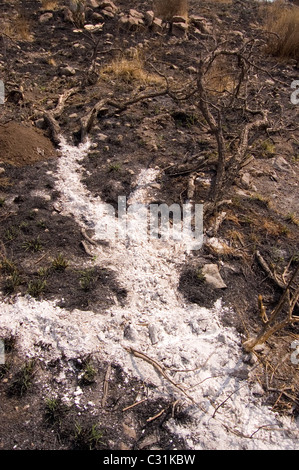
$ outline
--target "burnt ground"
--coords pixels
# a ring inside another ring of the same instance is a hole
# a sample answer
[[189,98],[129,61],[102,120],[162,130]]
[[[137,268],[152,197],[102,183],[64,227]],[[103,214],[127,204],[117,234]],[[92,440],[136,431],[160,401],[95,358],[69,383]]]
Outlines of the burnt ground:
[[[169,35],[166,29],[157,34],[149,29],[133,31],[120,28],[117,16],[105,19],[102,33],[81,33],[72,23],[65,21],[62,9],[58,4],[47,23],[40,23],[39,18],[44,11],[38,1],[22,2],[2,2],[4,31],[2,42],[0,77],[6,85],[7,101],[1,108],[0,134],[1,152],[0,196],[1,288],[3,298],[12,298],[17,294],[52,300],[70,311],[96,309],[100,311],[118,302],[125,302],[127,294],[114,272],[94,266],[84,246],[86,238],[74,220],[59,212],[59,194],[55,189],[55,170],[59,153],[51,141],[49,130],[43,121],[43,113],[56,107],[58,98],[68,89],[78,86],[80,90],[68,99],[58,120],[62,133],[77,144],[80,135],[80,121],[98,100],[107,97],[118,103],[126,101],[139,94],[163,90],[165,75],[176,90],[195,80],[194,69],[200,56],[212,48],[215,38],[226,36],[231,48],[242,34],[247,40],[263,36],[260,26],[262,19],[258,4],[243,2],[203,2],[200,8],[191,1],[191,13],[204,16],[209,33],[199,33],[190,27],[187,37],[179,38]],[[216,235],[225,242],[223,250],[208,243],[200,252],[191,254],[188,266],[183,267],[178,288],[190,302],[209,307],[220,295],[219,291],[204,284],[197,271],[206,262],[217,264],[227,288],[220,291],[224,303],[233,307],[238,315],[227,314],[223,319],[226,325],[235,326],[244,336],[258,330],[261,325],[257,299],[261,294],[268,313],[277,303],[283,291],[262,268],[256,257],[257,249],[277,276],[295,269],[299,258],[298,157],[299,153],[298,110],[289,100],[291,82],[299,76],[295,61],[278,59],[267,54],[261,45],[256,58],[260,83],[257,102],[268,109],[273,127],[279,121],[277,132],[258,134],[247,155],[252,157],[227,192],[221,210],[227,213]],[[169,434],[165,424],[173,412],[172,403],[146,402],[146,406],[134,407],[124,417],[123,408],[146,396],[146,389],[143,383],[127,383],[117,365],[112,365],[109,394],[105,405],[90,410],[87,402],[101,402],[107,364],[98,364],[95,358],[74,358],[73,363],[65,364],[70,385],[79,384],[84,387],[86,408],[64,407],[59,401],[50,403],[45,400],[48,391],[62,396],[62,390],[57,379],[63,364],[24,363],[12,338],[7,338],[8,363],[0,370],[1,418],[0,447],[4,449],[150,449],[184,449],[186,445]],[[164,171],[157,182],[155,202],[182,203],[186,198],[190,173],[196,172],[198,177],[193,199],[196,204],[208,200],[210,184],[216,173],[216,144],[197,106],[196,96],[180,101],[162,94],[140,101],[116,113],[108,107],[107,113],[98,114],[89,135],[95,147],[83,161],[85,185],[92,194],[117,207],[117,196],[130,194],[140,169],[157,166]],[[265,401],[279,412],[298,416],[298,369],[285,359],[291,353],[290,344],[298,335],[298,328],[291,325],[270,338],[256,356],[261,363],[255,377],[265,390]],[[133,73],[123,76],[101,74],[101,70],[120,54],[126,58],[130,48],[144,59],[145,74],[140,78]],[[234,141],[234,131],[242,122],[228,108],[224,125]],[[94,84],[89,70],[95,39],[99,40],[96,65],[99,75]],[[93,372],[83,385],[80,377],[88,364]],[[135,1],[133,6],[140,11],[147,11],[149,3]],[[30,33],[26,33],[14,19],[20,14]],[[191,419],[176,408],[175,419]],[[69,76],[61,71],[67,65],[75,69]],[[266,379],[271,370],[272,390],[267,389]],[[121,11],[128,11],[125,2],[115,2]],[[166,410],[161,417],[147,422],[162,409]],[[207,231],[213,222],[213,217],[204,221]],[[249,174],[249,183],[242,178],[243,173]],[[93,425],[101,423],[97,433]],[[88,22],[93,22],[91,10]],[[276,158],[283,157],[283,164]]]

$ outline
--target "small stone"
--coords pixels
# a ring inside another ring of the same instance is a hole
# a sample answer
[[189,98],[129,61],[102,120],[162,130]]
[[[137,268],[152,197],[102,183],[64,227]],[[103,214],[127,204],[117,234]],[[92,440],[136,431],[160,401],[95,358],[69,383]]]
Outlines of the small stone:
[[154,18],[153,22],[152,23],[151,28],[153,32],[158,33],[162,32],[163,28],[163,23],[162,19],[158,18]]
[[99,7],[99,3],[101,3],[97,0],[87,0],[87,6],[89,6],[93,8],[97,8]]
[[172,28],[172,33],[175,37],[179,37],[180,38],[185,36],[188,29],[188,26],[184,23],[173,23]]
[[148,329],[149,333],[149,335],[151,342],[153,345],[158,343],[159,339],[158,335],[158,331],[155,325],[149,325]]
[[124,423],[122,423],[123,431],[126,436],[135,440],[136,440],[137,437],[136,432],[133,428]]
[[101,142],[106,142],[108,140],[108,136],[106,134],[100,133],[98,134],[97,135],[97,139]]
[[76,72],[74,68],[68,65],[69,66],[62,66],[60,69],[60,74],[63,75],[67,76],[71,76],[75,75]]
[[103,10],[106,9],[111,9],[111,11],[116,12],[117,12],[118,8],[113,2],[108,0],[109,1],[104,1],[100,2],[99,7],[99,8]]
[[102,14],[106,17],[113,19],[115,15],[114,12],[111,11],[107,9],[103,9],[105,10],[102,10]]
[[291,166],[283,157],[279,156],[274,159],[273,165],[275,169],[281,171],[288,172],[291,170]]
[[43,118],[39,119],[35,121],[35,126],[40,129],[45,129],[45,123]]
[[186,23],[186,18],[181,16],[174,16],[172,19],[172,23]]
[[47,13],[42,14],[39,19],[39,23],[43,24],[49,21],[53,18],[53,14],[51,12],[47,12]]
[[144,18],[144,17],[143,13],[139,12],[138,11],[134,9],[130,9],[129,11],[129,15],[143,20]]
[[145,12],[144,16],[144,20],[147,26],[151,26],[153,22],[154,18],[154,12],[151,10],[149,10]]
[[215,288],[220,289],[226,288],[227,287],[222,278],[219,272],[218,266],[215,264],[207,264],[203,266],[202,271],[205,277],[205,281],[209,284]]
[[256,383],[252,388],[252,394],[255,396],[263,396],[265,393],[264,389],[262,387],[259,383]]
[[137,333],[133,326],[129,324],[129,325],[126,326],[124,330],[124,337],[128,340],[129,340],[133,342],[137,340]]
[[245,173],[241,176],[241,185],[242,185],[244,189],[250,189],[251,185],[250,180],[250,174],[247,172]]

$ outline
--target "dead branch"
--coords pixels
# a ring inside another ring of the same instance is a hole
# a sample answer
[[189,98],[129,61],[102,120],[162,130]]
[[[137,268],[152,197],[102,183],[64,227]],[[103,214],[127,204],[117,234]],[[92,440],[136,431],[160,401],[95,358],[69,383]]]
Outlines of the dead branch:
[[57,120],[61,115],[64,109],[65,104],[69,97],[76,93],[80,92],[80,87],[75,87],[69,90],[68,90],[59,96],[57,105],[53,110],[49,111],[45,111],[43,117],[46,125],[50,131],[51,139],[57,147],[60,143],[60,128],[59,124]]
[[102,401],[101,403],[103,408],[105,406],[108,394],[109,384],[109,380],[111,372],[111,364],[109,364],[106,371],[104,380],[103,389],[103,393]]
[[[278,303],[269,316],[264,316],[263,325],[258,334],[254,338],[250,338],[243,343],[243,346],[246,351],[252,351],[256,345],[264,343],[274,334],[289,325],[294,323],[299,322],[299,316],[294,316],[293,311],[299,299],[299,284],[294,287],[293,285],[299,272],[299,263],[298,265],[285,288],[285,289]],[[287,305],[287,312],[282,320],[277,320],[285,305]]]
[[[124,111],[129,107],[139,102],[143,101],[168,94],[169,91],[168,88],[163,90],[141,95],[120,103],[115,102],[109,99],[103,99],[97,102],[89,112],[81,119],[80,126],[80,139],[82,143],[87,137],[92,128],[95,119],[100,113],[105,115],[106,117],[110,117],[116,114],[120,113]],[[114,110],[109,112],[109,107],[115,108]]]
[[187,393],[182,386],[174,382],[168,375],[165,370],[164,366],[161,365],[153,359],[148,356],[145,354],[136,350],[131,347],[125,347],[123,348],[132,354],[136,357],[140,358],[152,365],[160,375],[161,375],[176,388],[182,392],[186,397],[194,403],[194,401],[192,397],[187,394]]

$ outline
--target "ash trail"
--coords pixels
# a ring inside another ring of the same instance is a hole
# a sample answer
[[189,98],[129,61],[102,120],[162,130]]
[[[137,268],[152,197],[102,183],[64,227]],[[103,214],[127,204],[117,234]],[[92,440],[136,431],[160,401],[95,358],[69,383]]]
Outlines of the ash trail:
[[[191,449],[274,449],[279,448],[296,449],[298,441],[298,428],[289,421],[281,422],[277,416],[252,395],[247,379],[249,372],[242,358],[241,338],[234,328],[222,326],[221,315],[227,311],[218,300],[213,308],[207,309],[184,301],[177,291],[180,265],[187,262],[186,246],[175,242],[156,239],[145,239],[140,235],[138,219],[129,214],[130,236],[111,239],[107,247],[93,246],[93,252],[98,263],[115,271],[119,280],[128,291],[127,303],[123,306],[116,304],[106,312],[93,312],[92,319],[88,320],[85,313],[77,312],[78,320],[75,328],[82,329],[85,322],[92,322],[86,328],[97,335],[101,349],[101,355],[110,361],[115,359],[129,376],[135,375],[146,383],[155,384],[151,394],[157,398],[171,399],[175,396],[182,400],[186,397],[155,372],[151,364],[131,357],[125,348],[131,346],[155,359],[168,369],[178,369],[173,380],[184,388],[193,399],[187,404],[193,421],[185,426],[173,422],[169,425],[172,432],[184,438]],[[76,147],[69,145],[62,137],[61,142],[62,155],[59,160],[56,177],[62,207],[66,215],[73,216],[81,227],[93,230],[93,239],[99,242],[105,203],[91,194],[82,182],[82,161],[89,151],[89,142]],[[130,194],[128,205],[138,202],[145,204],[151,200],[151,186],[158,173],[152,168],[140,172],[135,190]],[[118,219],[108,214],[107,223],[114,229]],[[124,335],[124,323],[129,324],[135,331],[128,336]],[[154,338],[149,333],[151,327],[156,327]]]
[[[175,310],[184,307],[184,302],[177,290],[178,279],[177,266],[186,260],[186,247],[179,243],[171,240],[148,239],[140,232],[138,215],[130,213],[127,222],[128,226],[127,237],[111,240],[108,247],[103,248],[99,245],[94,251],[101,263],[106,265],[117,271],[120,280],[128,290],[128,308],[132,308],[138,311],[140,315],[149,314],[158,309]],[[62,156],[59,160],[57,176],[57,188],[62,194],[61,202],[65,212],[74,216],[79,224],[85,228],[94,230],[94,241],[101,239],[98,234],[101,230],[104,216],[107,224],[114,233],[117,229],[117,221],[114,216],[104,215],[105,205],[99,198],[95,198],[86,188],[81,180],[81,166],[80,162],[88,153],[90,146],[89,142],[77,148],[67,144],[63,138],[61,144]],[[128,206],[138,203],[145,204],[150,201],[151,184],[155,181],[159,170],[151,169],[141,171],[137,181],[135,190],[131,193],[128,199]]]

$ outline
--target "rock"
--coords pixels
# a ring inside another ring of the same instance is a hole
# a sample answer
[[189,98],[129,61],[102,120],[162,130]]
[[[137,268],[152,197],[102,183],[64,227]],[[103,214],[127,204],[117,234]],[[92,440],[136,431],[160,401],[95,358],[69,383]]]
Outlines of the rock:
[[145,12],[144,17],[145,24],[150,27],[152,24],[154,20],[154,12],[151,10],[149,10]]
[[97,139],[101,142],[106,142],[108,140],[108,136],[106,134],[100,133],[98,134],[97,135]]
[[273,164],[274,168],[280,171],[288,172],[292,170],[291,166],[283,157],[279,156],[275,158]]
[[186,24],[187,22],[185,17],[179,16],[174,16],[172,19],[172,23],[182,23]]
[[105,10],[102,10],[102,15],[104,15],[104,16],[112,19],[112,17],[113,19],[115,15],[114,12],[111,11],[107,9],[103,9]]
[[124,331],[124,335],[125,339],[126,339],[133,342],[136,341],[138,336],[136,331],[134,327],[130,324],[129,324],[125,327]]
[[63,18],[65,22],[71,22],[71,23],[73,22],[73,18],[72,13],[68,7],[64,7],[62,11],[63,14]]
[[40,129],[45,129],[46,127],[45,123],[43,118],[41,118],[35,121],[35,126]]
[[187,69],[188,72],[194,74],[198,73],[197,72],[197,71],[196,67],[192,66],[189,66]]
[[39,19],[39,23],[43,24],[49,21],[53,18],[53,14],[51,12],[47,12],[47,13],[42,14]]
[[198,16],[191,16],[190,19],[190,23],[194,25],[202,34],[210,34],[213,32],[212,27],[207,21],[204,17]]
[[103,16],[99,13],[95,12],[93,12],[91,17],[93,21],[94,20],[96,22],[102,21],[103,20]]
[[118,8],[112,1],[106,0],[108,1],[102,1],[99,3],[99,7],[100,9],[109,11],[111,8],[110,12],[111,11],[115,13],[117,12]]
[[129,30],[130,31],[136,31],[139,29],[140,25],[139,19],[128,15],[123,15],[122,17],[121,15],[119,22],[120,26],[121,26]]
[[123,431],[126,437],[136,440],[137,437],[136,432],[132,427],[127,425],[126,423],[122,423]]
[[244,189],[250,189],[251,185],[250,178],[250,174],[248,172],[241,174],[241,184]]
[[100,3],[98,0],[86,0],[86,5],[91,7],[94,8],[98,8]]
[[135,18],[138,18],[142,20],[143,22],[144,17],[143,13],[139,12],[138,11],[134,9],[130,9],[129,11],[129,15]]
[[155,325],[149,325],[148,329],[149,335],[151,342],[153,345],[158,343],[159,339],[158,331]]
[[172,29],[171,31],[174,36],[179,38],[184,37],[185,37],[186,34],[188,29],[188,25],[186,23],[180,22],[182,23],[173,23],[172,25]]
[[68,65],[66,66],[61,66],[59,70],[60,75],[71,76],[75,75],[76,72],[74,68]]
[[252,388],[252,394],[255,396],[263,396],[265,393],[264,389],[262,387],[259,383],[256,383]]
[[154,19],[151,26],[151,30],[155,33],[161,33],[163,29],[163,23],[162,19],[158,18],[154,18]]
[[227,287],[222,278],[219,272],[218,266],[215,264],[207,264],[203,266],[202,271],[205,277],[205,281],[212,286],[217,289],[223,289]]

